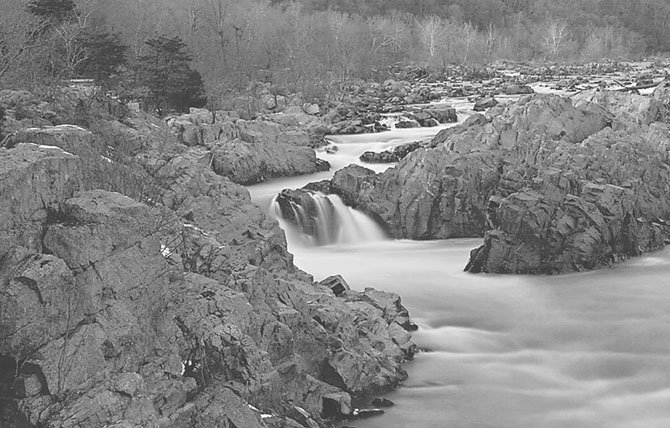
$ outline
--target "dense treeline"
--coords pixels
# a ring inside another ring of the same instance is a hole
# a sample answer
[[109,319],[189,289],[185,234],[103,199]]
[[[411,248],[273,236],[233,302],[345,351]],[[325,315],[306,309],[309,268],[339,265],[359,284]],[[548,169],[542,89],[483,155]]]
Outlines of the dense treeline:
[[670,51],[670,2],[663,0],[305,0],[294,2],[275,0],[9,0],[0,1],[0,85],[30,86],[65,78],[87,77],[102,81],[131,98],[140,98],[157,110],[183,108],[188,104],[203,104],[203,84],[212,103],[255,89],[252,82],[268,82],[276,93],[301,91],[307,98],[337,96],[356,78],[383,78],[392,64],[415,64],[441,70],[453,64],[482,64],[500,59],[523,60],[578,61],[632,59],[645,55]]
[[574,40],[583,43],[594,29],[606,27],[625,27],[642,39],[646,52],[670,51],[670,3],[666,0],[371,0],[360,2],[349,0],[303,0],[303,5],[312,10],[332,10],[369,16],[394,12],[409,13],[419,17],[423,17],[432,15],[457,21],[471,23],[480,31],[486,31],[489,26],[511,29],[518,25],[526,27],[548,20],[556,20],[566,24]]

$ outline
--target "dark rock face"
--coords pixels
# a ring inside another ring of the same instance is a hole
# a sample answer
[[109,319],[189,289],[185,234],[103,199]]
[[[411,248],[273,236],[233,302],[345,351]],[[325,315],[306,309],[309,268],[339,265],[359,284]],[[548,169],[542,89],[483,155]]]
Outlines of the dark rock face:
[[480,112],[492,107],[494,107],[498,105],[498,101],[493,97],[485,97],[487,98],[482,98],[477,100],[474,105],[473,110],[477,112]]
[[507,95],[520,95],[533,94],[534,90],[530,86],[524,85],[512,84],[506,85],[503,90],[503,93]]
[[413,142],[400,145],[391,150],[387,150],[382,152],[374,152],[368,151],[362,154],[359,158],[362,162],[371,163],[389,163],[398,162],[410,153],[421,147],[421,142]]
[[388,129],[386,126],[380,123],[381,116],[379,113],[368,111],[364,108],[360,108],[356,106],[343,104],[330,110],[323,118],[332,124],[328,128],[328,134],[357,134],[383,131]]
[[401,159],[392,151],[386,150],[387,151],[379,152],[367,151],[360,155],[359,158],[362,162],[369,163],[390,163],[397,162]]
[[[207,148],[180,146],[137,154],[137,161],[161,186],[150,207],[117,193],[87,188],[87,163],[58,147],[25,143],[18,132],[11,148],[0,148],[0,195],[6,203],[0,204],[0,392],[11,384],[14,406],[30,424],[44,426],[131,427],[140,426],[187,427],[233,426],[256,427],[269,426],[259,413],[274,413],[272,426],[296,426],[289,416],[299,406],[314,424],[324,425],[321,415],[327,402],[347,414],[352,395],[391,388],[407,376],[400,364],[414,354],[414,346],[406,330],[409,320],[397,296],[368,290],[360,293],[313,283],[312,277],[294,267],[282,231],[253,204],[246,189],[211,171]],[[64,147],[82,143],[76,133],[51,129],[38,135]]]
[[417,128],[421,125],[419,123],[415,121],[403,120],[395,124],[396,128],[401,129]]
[[422,112],[428,115],[439,123],[454,123],[458,120],[455,108],[449,107],[442,107],[444,108],[439,108],[423,109]]
[[485,234],[484,245],[473,252],[467,269],[473,272],[548,273],[588,269],[661,247],[669,235],[666,222],[670,215],[666,185],[669,179],[668,149],[670,134],[666,125],[658,123],[645,124],[658,115],[658,103],[618,94],[596,104],[578,100],[576,108],[569,100],[554,96],[532,96],[505,108],[495,107],[488,116],[473,116],[462,125],[441,131],[428,148],[419,149],[403,159],[397,167],[377,175],[359,168],[350,167],[338,172],[331,182],[331,191],[340,194],[346,202],[371,214],[396,237],[420,239],[478,236]]

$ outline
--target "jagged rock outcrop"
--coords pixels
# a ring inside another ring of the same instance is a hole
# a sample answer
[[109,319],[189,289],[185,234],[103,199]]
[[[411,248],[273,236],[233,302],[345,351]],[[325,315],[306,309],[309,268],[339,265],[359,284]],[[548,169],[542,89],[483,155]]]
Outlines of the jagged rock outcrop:
[[479,115],[469,118],[463,125],[441,131],[433,140],[430,148],[419,149],[402,160],[397,167],[381,174],[361,173],[361,169],[349,167],[337,172],[331,182],[332,191],[342,196],[344,201],[370,214],[384,226],[393,236],[414,239],[426,239],[481,236],[486,228],[486,204],[505,174],[505,168],[515,163],[533,159],[539,134],[551,139],[556,137],[578,142],[607,125],[601,116],[574,108],[567,99],[543,96],[524,100],[506,109],[498,108],[489,118]]
[[[655,125],[645,130],[614,131],[608,128],[591,136],[578,145],[562,142],[554,147],[551,154],[537,162],[538,171],[532,181],[520,186],[517,191],[497,200],[490,200],[490,221],[493,229],[486,234],[483,246],[473,251],[467,269],[473,272],[532,273],[554,273],[594,268],[663,247],[670,236],[670,207],[666,182],[670,179],[670,133],[667,127]],[[657,132],[664,134],[659,140]]]
[[583,95],[573,104],[570,99],[541,95],[526,98],[505,108],[495,107],[488,116],[474,115],[461,126],[444,130],[433,139],[431,147],[417,150],[401,161],[397,167],[380,174],[357,167],[349,167],[337,172],[328,189],[340,195],[345,202],[370,214],[396,237],[420,239],[485,236],[484,245],[473,252],[467,269],[473,272],[550,273],[589,269],[663,246],[669,235],[666,222],[670,217],[667,185],[670,169],[667,159],[670,136],[666,125],[653,122],[659,111],[658,102],[623,94],[596,94],[585,99]]
[[602,115],[612,122],[611,126],[616,129],[624,129],[631,125],[649,125],[658,119],[661,112],[662,102],[655,98],[642,95],[611,91],[600,90],[594,89],[576,94],[572,98],[576,106],[586,109],[590,109],[597,113]]
[[[15,396],[16,409],[31,424],[45,426],[135,427],[298,426],[295,417],[321,424],[323,410],[351,411],[351,396],[393,387],[406,376],[400,364],[414,354],[407,314],[396,295],[372,291],[336,295],[328,287],[314,283],[311,277],[293,266],[282,231],[251,202],[247,190],[210,170],[207,148],[166,147],[137,154],[137,162],[158,185],[142,198],[152,203],[151,207],[115,192],[88,188],[96,184],[83,179],[91,163],[58,147],[21,142],[23,134],[17,133],[10,148],[0,148],[0,194],[6,203],[0,206],[0,388]],[[84,143],[69,128],[50,128],[38,135],[61,147],[76,147]]]

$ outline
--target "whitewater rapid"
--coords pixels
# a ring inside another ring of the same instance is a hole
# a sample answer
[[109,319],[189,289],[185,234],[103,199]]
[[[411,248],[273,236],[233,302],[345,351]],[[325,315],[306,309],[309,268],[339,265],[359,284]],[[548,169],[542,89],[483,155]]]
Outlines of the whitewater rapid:
[[[313,246],[287,231],[289,249],[295,256],[295,264],[319,280],[331,274],[341,273],[353,288],[360,289],[369,286],[398,293],[420,328],[412,335],[423,351],[408,365],[409,379],[387,397],[396,403],[382,416],[347,423],[362,428],[448,427],[453,428],[670,428],[670,253],[668,249],[594,272],[555,276],[477,275],[462,272],[470,250],[480,244],[480,239],[421,241],[376,239],[359,242],[351,239],[324,246]],[[254,200],[269,210],[273,198],[282,188],[297,188],[309,182],[329,178],[335,170],[354,162],[366,150],[380,151],[416,139],[415,129],[359,136],[340,136],[330,138],[340,149],[333,154],[319,153],[335,167],[330,172],[275,181],[249,188]],[[438,132],[427,127],[419,132]],[[378,170],[390,167],[378,164]]]

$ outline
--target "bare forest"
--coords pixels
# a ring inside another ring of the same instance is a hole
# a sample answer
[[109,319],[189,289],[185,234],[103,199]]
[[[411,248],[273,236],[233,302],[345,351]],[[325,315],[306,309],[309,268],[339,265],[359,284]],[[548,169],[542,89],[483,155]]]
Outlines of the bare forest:
[[551,62],[622,61],[670,51],[670,2],[663,0],[373,0],[355,2],[351,0],[302,0],[297,2],[254,0],[0,0],[0,87],[35,89],[73,78],[96,79],[99,84],[128,99],[140,99],[160,111],[210,103],[220,108],[229,99],[252,92],[256,81],[271,84],[275,92],[301,92],[306,99],[324,99],[342,93],[355,79],[384,79],[392,66],[415,65],[440,73],[456,65],[476,66],[501,60]]

